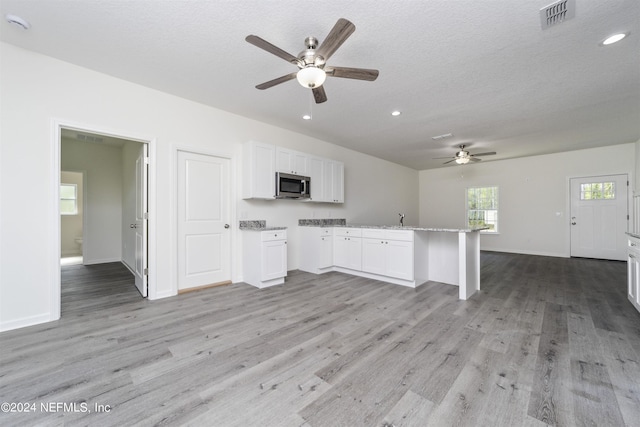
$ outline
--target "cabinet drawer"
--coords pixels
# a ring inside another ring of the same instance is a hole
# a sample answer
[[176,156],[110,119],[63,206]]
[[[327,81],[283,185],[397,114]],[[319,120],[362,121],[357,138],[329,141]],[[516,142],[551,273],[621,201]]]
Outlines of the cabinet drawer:
[[410,230],[385,230],[385,238],[389,240],[404,241],[414,241],[414,232]]
[[385,233],[383,229],[363,229],[362,232],[362,236],[366,238],[380,239],[384,239],[385,237]]
[[329,236],[333,235],[333,230],[332,228],[328,228],[322,227],[324,228],[320,228],[320,232],[319,233],[321,237],[325,236]]
[[261,240],[264,241],[269,241],[286,240],[287,236],[287,234],[286,230],[272,230],[268,231],[262,231],[261,234]]
[[408,241],[413,241],[414,239],[413,231],[409,230],[378,229],[362,229],[362,236],[366,238],[379,239],[385,240]]
[[361,237],[362,235],[362,229],[358,228],[345,228],[337,227],[339,228],[335,228],[335,234],[336,236],[357,237]]

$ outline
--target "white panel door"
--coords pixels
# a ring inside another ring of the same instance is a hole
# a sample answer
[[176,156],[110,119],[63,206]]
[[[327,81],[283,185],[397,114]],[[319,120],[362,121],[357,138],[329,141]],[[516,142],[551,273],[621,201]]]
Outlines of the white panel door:
[[147,250],[148,212],[147,183],[148,157],[147,152],[148,148],[147,144],[141,144],[136,163],[136,181],[135,185],[136,191],[136,202],[135,223],[131,225],[135,232],[135,285],[143,297],[147,297]]
[[570,179],[571,205],[571,256],[615,260],[626,260],[626,235],[628,220],[628,179],[626,174],[620,175],[599,176],[576,178]]
[[229,159],[183,151],[178,151],[177,197],[178,201],[178,289],[183,290],[195,287],[230,282],[231,276],[229,213]]

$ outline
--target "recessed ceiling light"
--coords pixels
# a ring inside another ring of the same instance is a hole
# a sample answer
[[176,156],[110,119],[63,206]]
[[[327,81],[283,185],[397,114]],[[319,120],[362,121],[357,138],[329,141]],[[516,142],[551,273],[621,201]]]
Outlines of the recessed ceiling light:
[[615,43],[625,38],[628,34],[629,33],[619,33],[611,36],[607,38],[603,41],[602,40],[601,45],[605,46],[608,45]]
[[18,26],[25,30],[29,29],[32,26],[27,21],[23,19],[18,16],[10,14],[7,14],[6,17],[7,22]]
[[305,120],[311,120],[312,117],[310,116],[312,115],[306,114],[301,117]]
[[402,113],[400,111],[396,110],[392,112],[391,115],[394,116],[398,116]]

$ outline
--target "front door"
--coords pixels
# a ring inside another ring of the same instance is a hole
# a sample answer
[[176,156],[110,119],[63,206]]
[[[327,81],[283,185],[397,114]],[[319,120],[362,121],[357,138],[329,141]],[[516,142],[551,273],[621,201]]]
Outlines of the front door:
[[570,179],[571,203],[570,221],[571,225],[571,256],[615,260],[626,260],[626,235],[628,220],[628,178],[626,174],[575,178]]
[[231,282],[230,234],[229,223],[230,219],[229,166],[229,159],[225,158],[178,150],[177,180],[178,220],[178,290],[183,291],[192,288]]
[[135,223],[131,225],[135,232],[135,285],[143,297],[147,297],[147,241],[148,219],[147,180],[148,161],[147,144],[142,143],[140,147],[136,162],[136,204]]

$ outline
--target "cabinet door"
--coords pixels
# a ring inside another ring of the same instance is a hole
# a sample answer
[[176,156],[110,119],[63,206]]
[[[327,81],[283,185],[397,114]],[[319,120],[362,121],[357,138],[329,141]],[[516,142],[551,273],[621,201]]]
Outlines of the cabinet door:
[[344,203],[344,163],[330,160],[325,160],[323,182],[325,194],[325,200],[329,202],[338,203]]
[[358,271],[362,271],[362,239],[355,237],[348,237],[347,240],[347,268]]
[[244,163],[243,164],[243,199],[253,198],[272,199],[275,197],[275,146],[256,142],[249,142],[244,145],[243,150]]
[[297,152],[292,152],[292,164],[294,173],[299,175],[308,176],[308,165],[309,157],[305,153]]
[[385,246],[384,241],[378,239],[362,238],[362,271],[371,273],[385,275]]
[[325,194],[325,182],[324,175],[325,177],[324,160],[316,157],[310,157],[308,164],[308,175],[311,179],[310,188],[311,186],[311,202],[321,202],[328,201]]
[[398,241],[390,240],[385,242],[386,258],[386,271],[385,275],[391,277],[408,280],[414,280],[414,262],[413,242],[405,241]]
[[278,147],[276,150],[276,171],[281,172],[289,173],[293,173],[292,164],[292,151]]
[[308,169],[308,156],[304,153],[284,148],[278,147],[276,150],[276,169],[280,172],[302,175],[306,176]]
[[321,236],[319,246],[318,268],[325,268],[333,266],[333,236]]
[[334,265],[345,268],[348,268],[348,250],[349,252],[348,241],[349,237],[341,236],[334,236],[334,251],[333,255],[334,259]]
[[640,254],[635,251],[629,251],[628,256],[628,297],[631,302],[635,305],[638,310],[640,310]]
[[344,164],[341,162],[332,162],[333,164],[332,168],[333,172],[332,185],[332,198],[335,203],[344,203]]
[[281,240],[277,241],[270,241],[262,242],[262,264],[261,279],[263,281],[285,277],[287,274],[287,248],[285,240]]

